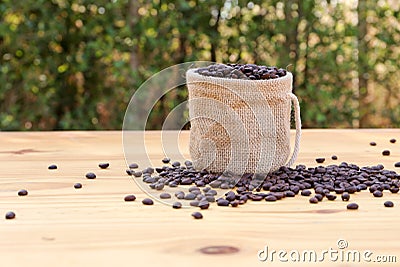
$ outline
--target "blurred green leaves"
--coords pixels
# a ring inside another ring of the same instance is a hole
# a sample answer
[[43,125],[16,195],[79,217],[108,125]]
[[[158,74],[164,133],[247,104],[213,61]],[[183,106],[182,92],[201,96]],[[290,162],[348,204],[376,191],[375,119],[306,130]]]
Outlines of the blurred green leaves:
[[[109,129],[121,129],[126,105],[135,89],[150,76],[171,65],[193,60],[215,60],[219,62],[232,62],[251,63],[289,67],[295,78],[294,89],[301,102],[303,125],[307,127],[400,127],[400,77],[399,73],[400,57],[400,4],[389,0],[365,0],[360,7],[359,1],[293,0],[283,1],[275,0],[259,1],[227,0],[223,1],[185,0],[164,1],[160,0],[35,0],[18,1],[2,0],[0,7],[0,130]],[[162,98],[153,111],[148,124],[148,128],[159,129],[163,120],[172,108],[187,98],[187,92],[181,88]]]

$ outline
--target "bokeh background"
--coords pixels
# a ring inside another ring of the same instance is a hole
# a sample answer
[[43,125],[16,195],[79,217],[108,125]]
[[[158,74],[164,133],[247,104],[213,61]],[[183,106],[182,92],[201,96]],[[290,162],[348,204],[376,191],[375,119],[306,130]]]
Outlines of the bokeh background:
[[[182,62],[202,60],[219,62],[255,63],[286,68],[294,73],[295,92],[300,100],[303,124],[306,128],[323,127],[349,128],[368,127],[400,127],[400,0],[275,0],[253,1],[227,0],[177,0],[173,1],[153,0],[26,0],[22,1],[1,0],[0,8],[0,130],[114,129],[121,129],[126,107],[135,90],[150,76],[165,68]],[[166,95],[157,103],[148,122],[148,129],[159,129],[165,117],[173,107],[187,98],[187,91],[182,88]]]

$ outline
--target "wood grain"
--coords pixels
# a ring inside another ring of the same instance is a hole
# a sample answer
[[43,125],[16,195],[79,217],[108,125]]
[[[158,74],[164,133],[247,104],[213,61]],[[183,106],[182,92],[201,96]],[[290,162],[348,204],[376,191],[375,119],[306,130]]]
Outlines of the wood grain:
[[[289,265],[278,260],[260,262],[256,254],[266,246],[271,250],[313,250],[321,252],[330,248],[337,249],[337,239],[345,239],[352,250],[371,250],[374,255],[397,255],[397,263],[369,263],[368,266],[400,266],[400,194],[385,193],[381,199],[374,198],[367,192],[357,193],[351,198],[361,206],[357,211],[346,211],[346,203],[338,200],[333,202],[324,201],[316,205],[308,205],[308,198],[299,196],[274,203],[254,202],[235,208],[227,208],[211,205],[210,209],[202,212],[205,218],[195,221],[190,215],[195,209],[175,210],[158,202],[153,206],[143,206],[140,201],[147,196],[125,173],[126,165],[124,157],[121,132],[0,132],[0,242],[1,266],[282,266]],[[382,163],[386,168],[395,170],[393,163],[400,160],[400,129],[375,129],[371,130],[304,130],[299,157],[296,163],[316,166],[314,159],[318,157],[327,157],[325,164],[336,163],[329,158],[334,154],[340,159],[336,162],[346,161],[364,166]],[[164,157],[162,143],[167,147],[179,146],[180,150],[168,152],[169,157],[180,160],[188,157],[188,132],[166,132],[161,143],[161,132],[131,133],[138,141],[145,140],[147,155],[138,147],[125,148],[130,154],[128,161],[134,161],[145,167],[149,164],[161,166],[160,160]],[[362,263],[342,262],[332,262],[327,258],[317,266],[362,266]],[[134,193],[137,197],[136,202],[124,202],[124,195]],[[9,209],[16,213],[16,220],[5,220],[4,216]],[[89,170],[97,173],[97,180],[87,180],[84,176]],[[19,198],[17,191],[23,188],[29,190],[29,196]],[[383,208],[384,200],[393,200],[395,208]],[[110,162],[109,169],[101,170],[96,166],[101,162]],[[383,149],[391,150],[391,156],[385,157],[380,154]],[[75,182],[81,182],[84,188],[77,190],[72,188]],[[53,163],[59,165],[57,170],[48,170],[47,166]],[[394,144],[389,143],[389,138],[395,138],[399,141]],[[370,141],[378,142],[376,147],[369,146]],[[309,266],[309,263],[297,263],[296,266]]]

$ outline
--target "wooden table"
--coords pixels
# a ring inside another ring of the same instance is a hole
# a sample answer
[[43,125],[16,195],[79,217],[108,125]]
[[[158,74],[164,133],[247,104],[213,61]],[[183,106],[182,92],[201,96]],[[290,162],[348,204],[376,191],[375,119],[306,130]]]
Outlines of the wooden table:
[[[272,263],[269,257],[264,263],[258,259],[258,253],[267,246],[270,251],[314,250],[320,254],[325,250],[338,249],[337,240],[342,239],[348,242],[348,249],[362,251],[369,250],[373,252],[371,259],[379,255],[396,256],[397,263],[370,263],[366,266],[400,266],[400,194],[385,192],[383,198],[373,198],[369,192],[356,193],[351,199],[360,205],[359,210],[353,211],[346,210],[346,203],[339,200],[333,202],[325,200],[316,205],[308,204],[308,197],[297,196],[273,203],[265,202],[250,202],[237,208],[212,206],[203,212],[204,219],[195,221],[190,215],[196,208],[175,210],[158,202],[151,206],[143,206],[141,200],[146,196],[125,172],[126,166],[123,153],[121,132],[0,132],[0,258],[1,266],[278,266],[288,266],[289,262],[280,262],[276,254]],[[364,166],[382,163],[386,168],[395,170],[393,163],[400,160],[400,129],[375,129],[371,130],[304,130],[298,163],[316,167],[314,159],[318,157],[327,157],[325,164],[332,164],[331,155],[336,154],[340,159],[336,162],[346,161]],[[146,132],[147,153],[155,165],[162,166],[160,159],[164,157],[160,139],[160,132]],[[318,266],[360,266],[365,264],[337,261],[332,263],[327,256]],[[188,157],[188,131],[179,135],[179,146],[184,157]],[[133,153],[133,159],[145,168],[146,156],[140,153]],[[9,209],[16,213],[15,220],[5,220],[4,215]],[[124,202],[124,196],[132,193],[137,196],[136,202]],[[97,179],[89,180],[84,177],[89,170],[97,173]],[[97,165],[101,162],[110,162],[110,168],[101,171]],[[24,197],[18,196],[17,191],[23,188],[29,190],[29,195]],[[385,208],[382,203],[391,199],[395,204],[395,208]],[[178,135],[173,132],[167,134],[164,140],[169,142]],[[381,155],[382,149],[390,149],[392,153],[386,157]],[[82,182],[83,188],[78,190],[73,188],[75,182]],[[51,163],[58,164],[58,170],[46,169]],[[397,138],[398,142],[394,144],[389,143],[389,138]],[[368,145],[370,141],[376,141],[378,145],[374,147]],[[294,266],[309,266],[309,263],[298,263]],[[137,132],[137,138],[142,139],[143,133]],[[182,158],[177,154],[170,157]]]

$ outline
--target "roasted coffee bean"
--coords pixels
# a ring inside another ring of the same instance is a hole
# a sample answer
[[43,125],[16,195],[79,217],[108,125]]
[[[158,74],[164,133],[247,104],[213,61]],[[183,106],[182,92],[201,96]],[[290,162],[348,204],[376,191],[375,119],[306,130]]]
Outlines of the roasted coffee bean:
[[333,201],[338,197],[335,195],[330,194],[326,194],[325,196],[328,200]]
[[199,203],[199,201],[198,200],[194,200],[190,202],[189,205],[194,207],[198,207]]
[[384,204],[385,207],[393,207],[394,205],[395,204],[391,201],[385,201]]
[[53,170],[58,168],[57,165],[53,164],[51,165],[49,165],[48,168],[49,170]]
[[162,190],[164,188],[164,184],[162,183],[158,183],[155,185],[155,189],[158,190]]
[[10,211],[6,213],[5,218],[6,219],[14,219],[16,216],[14,212]]
[[172,206],[174,209],[180,209],[182,206],[181,202],[174,202]]
[[319,200],[314,196],[315,197],[311,197],[309,200],[309,201],[311,204],[315,204],[319,202]]
[[239,205],[239,201],[237,200],[233,200],[235,201],[230,202],[230,205],[233,207],[237,207]]
[[129,168],[132,169],[140,168],[138,167],[140,166],[136,163],[131,163],[130,165],[129,163]]
[[87,174],[85,175],[87,179],[95,179],[96,177],[95,173],[91,172],[87,172],[89,173],[85,173]]
[[[162,162],[166,164],[170,162],[170,159],[169,158],[165,158],[161,160],[163,161]],[[179,203],[179,202],[178,201],[178,203]]]
[[348,193],[352,194],[356,192],[357,192],[357,187],[353,186],[350,186],[345,189]]
[[184,162],[184,164],[185,166],[190,167],[191,167],[193,163],[191,161],[187,160]]
[[350,199],[350,194],[349,194],[345,192],[345,194],[344,192],[341,196],[341,199],[344,201],[349,201]]
[[75,183],[74,186],[75,189],[79,189],[82,188],[82,184],[80,183]]
[[377,145],[376,142],[372,142],[374,141],[370,142],[370,146],[376,146]]
[[133,175],[134,171],[133,170],[127,169],[126,172],[128,175]]
[[295,197],[296,194],[292,191],[286,191],[285,194],[286,197]]
[[177,167],[181,166],[181,163],[177,161],[173,162],[172,165],[173,167]]
[[390,151],[388,150],[383,150],[382,153],[383,156],[389,156],[390,155]]
[[271,202],[277,201],[277,197],[274,195],[267,195],[265,198],[266,201]]
[[186,200],[194,200],[196,197],[196,195],[192,193],[189,193],[185,195],[184,198]]
[[338,158],[336,155],[332,155],[331,158],[333,160],[337,160]]
[[398,193],[399,191],[399,187],[393,187],[389,189],[391,193]]
[[316,162],[321,164],[322,163],[325,161],[325,158],[316,158],[316,160],[315,158]]
[[218,199],[217,201],[217,205],[220,206],[228,206],[229,205],[229,201],[225,199]]
[[136,177],[141,177],[142,176],[142,172],[140,171],[135,172],[137,171],[133,172],[133,176]]
[[309,196],[313,193],[309,190],[307,189],[303,190],[301,192],[302,197],[303,196]]
[[18,191],[18,195],[20,196],[24,196],[28,195],[28,191],[24,189],[22,189]]
[[203,215],[199,212],[194,212],[191,214],[194,218],[195,219],[202,219],[203,217]]
[[149,198],[146,198],[142,200],[142,203],[145,205],[153,205],[154,204],[153,200]]
[[323,195],[319,194],[315,194],[315,196],[313,196],[319,200],[317,201],[322,201],[323,199]]
[[383,195],[382,191],[378,190],[377,190],[373,192],[373,196],[376,197],[382,197]]
[[400,167],[400,162],[397,162],[393,165],[396,167]]
[[181,191],[179,191],[175,193],[175,197],[178,199],[184,199],[185,195],[185,193]]
[[396,139],[393,138],[389,140],[391,144],[392,143],[396,143]]
[[99,163],[98,165],[101,169],[105,169],[109,167],[109,163]]
[[171,195],[169,193],[165,192],[163,193],[161,193],[160,196],[161,199],[170,199],[171,197]]
[[226,195],[225,199],[229,201],[232,201],[236,199],[236,196],[234,192],[230,191],[231,192],[226,193]]
[[346,191],[345,190],[344,188],[343,188],[335,188],[335,190],[334,190],[336,194],[341,194]]
[[124,201],[129,202],[131,201],[135,201],[136,200],[136,196],[132,194],[130,195],[126,195],[124,199]]
[[203,200],[198,203],[198,207],[201,209],[208,209],[210,204],[209,203],[208,201],[204,200]]
[[355,210],[359,208],[359,205],[356,203],[350,203],[347,205],[347,209]]

